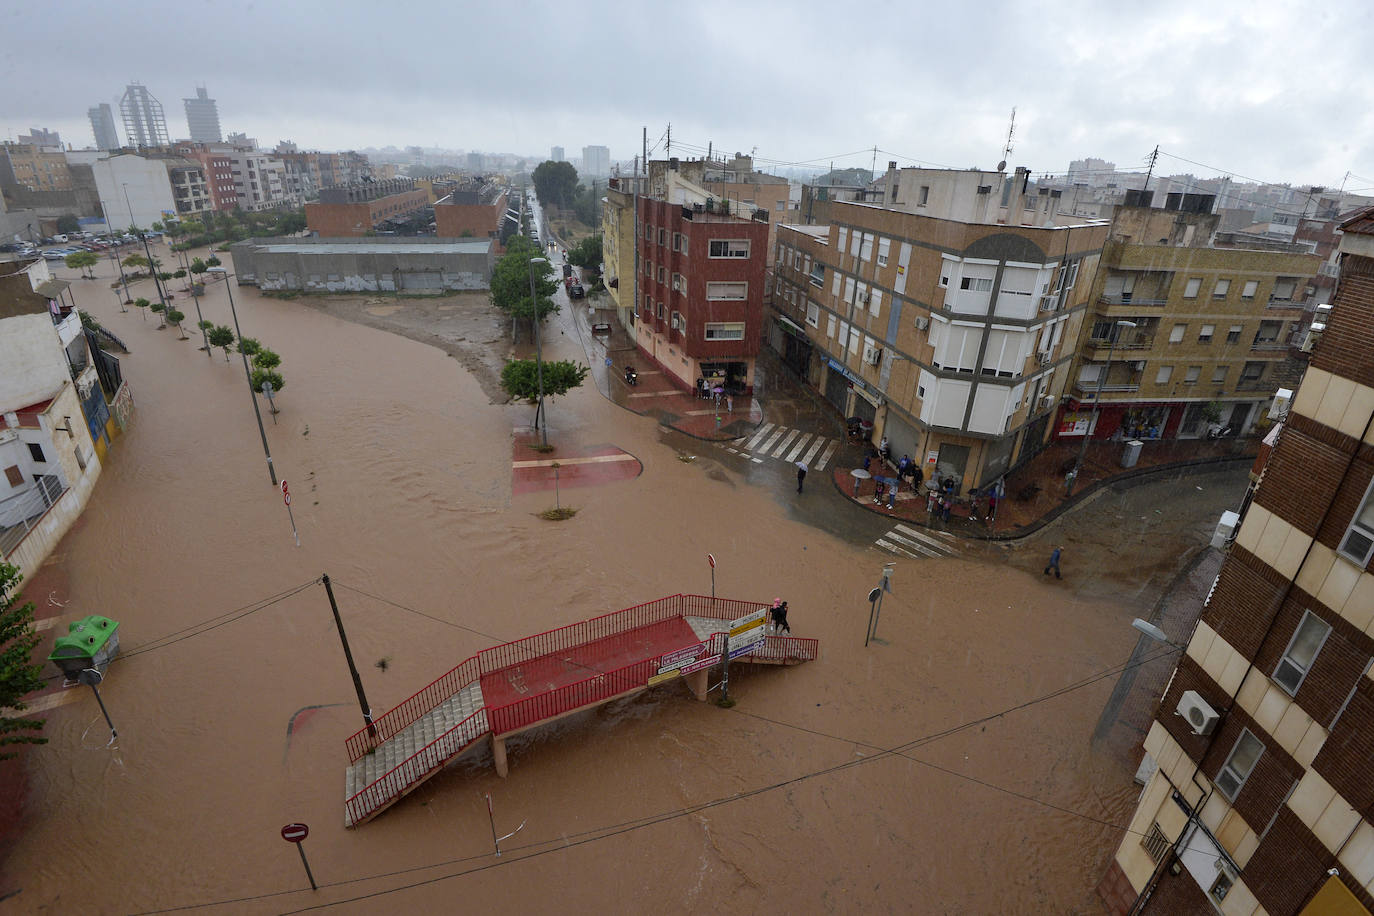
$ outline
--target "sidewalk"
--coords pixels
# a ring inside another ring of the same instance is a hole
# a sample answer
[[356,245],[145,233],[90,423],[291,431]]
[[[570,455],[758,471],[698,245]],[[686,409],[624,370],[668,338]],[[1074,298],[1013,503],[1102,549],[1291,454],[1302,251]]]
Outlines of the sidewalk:
[[[1072,497],[1065,497],[1065,470],[1075,463],[1081,443],[1055,442],[1028,463],[1006,477],[1006,496],[999,501],[995,521],[969,519],[968,499],[958,500],[947,522],[927,512],[925,490],[914,494],[908,484],[903,484],[890,510],[885,499],[880,505],[874,503],[875,482],[870,479],[860,480],[856,497],[852,465],[836,466],[831,472],[833,484],[850,501],[864,510],[967,537],[1001,540],[1021,537],[1096,494],[1103,485],[1169,468],[1204,467],[1253,460],[1259,445],[1259,439],[1177,440],[1146,443],[1134,469],[1120,467],[1123,442],[1094,442],[1088,446]],[[885,477],[895,477],[895,470],[880,471],[874,458],[872,473]],[[986,499],[980,507],[986,515]]]

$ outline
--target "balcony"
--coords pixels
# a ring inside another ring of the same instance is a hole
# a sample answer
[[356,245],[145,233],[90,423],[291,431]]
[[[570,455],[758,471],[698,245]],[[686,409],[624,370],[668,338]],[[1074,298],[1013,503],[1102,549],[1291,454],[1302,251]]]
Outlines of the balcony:
[[1256,378],[1243,378],[1236,384],[1236,391],[1250,391],[1267,390],[1273,388],[1275,383],[1262,377]]
[[1151,349],[1154,344],[1156,334],[1154,329],[1136,329],[1122,328],[1113,347],[1110,338],[1089,337],[1086,345],[1090,352],[1085,355],[1091,360],[1106,360],[1109,352],[1118,353]]
[[1280,298],[1270,297],[1266,305],[1266,309],[1277,310],[1296,310],[1301,311],[1306,309],[1302,302],[1296,301],[1289,298]]

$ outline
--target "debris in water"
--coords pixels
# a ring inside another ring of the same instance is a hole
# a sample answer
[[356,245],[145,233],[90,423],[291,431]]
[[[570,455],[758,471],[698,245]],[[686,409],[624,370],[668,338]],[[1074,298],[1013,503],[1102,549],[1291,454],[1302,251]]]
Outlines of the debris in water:
[[391,659],[389,656],[384,656],[375,662],[376,667],[384,672],[388,670]]
[[677,457],[679,461],[690,463],[696,459],[696,455],[688,455],[683,453],[679,453]]

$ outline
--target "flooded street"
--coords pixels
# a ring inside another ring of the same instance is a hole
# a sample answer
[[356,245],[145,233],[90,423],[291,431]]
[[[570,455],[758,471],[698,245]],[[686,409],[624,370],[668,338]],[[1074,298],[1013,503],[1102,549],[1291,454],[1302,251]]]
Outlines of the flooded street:
[[[115,750],[89,690],[47,717],[47,745],[26,754],[27,818],[0,882],[14,912],[136,912],[201,905],[211,912],[285,913],[325,904],[336,913],[547,910],[553,894],[563,912],[741,912],[1102,913],[1094,889],[1136,796],[1119,763],[1088,743],[1114,677],[1137,641],[1128,621],[1146,610],[1182,557],[1146,544],[1157,497],[1123,495],[1098,500],[1121,519],[1106,535],[1070,534],[1060,583],[1039,571],[1070,516],[1016,548],[977,544],[958,558],[898,562],[875,645],[863,647],[869,592],[887,556],[860,538],[838,539],[800,516],[784,474],[772,485],[585,387],[549,404],[550,443],[568,448],[616,445],[644,463],[638,478],[561,492],[578,514],[564,523],[540,520],[552,492],[511,496],[512,429],[529,424],[532,407],[495,404],[464,361],[426,343],[335,316],[321,303],[264,299],[252,287],[233,290],[244,333],[281,354],[286,385],[266,430],[278,476],[289,480],[302,546],[295,547],[280,493],[271,486],[238,354],[204,353],[150,316],[120,312],[103,263],[99,282],[74,281],[77,303],[130,344],[121,364],[138,408],[133,430],[116,440],[86,514],[27,589],[41,616],[104,613],[120,621],[124,650],[100,692],[120,733]],[[820,659],[794,668],[731,667],[732,710],[696,701],[679,681],[512,739],[509,779],[496,777],[488,750],[465,756],[370,824],[343,828],[344,739],[363,725],[324,589],[314,581],[329,573],[369,700],[377,716],[483,647],[678,592],[710,593],[706,552],[715,554],[718,595],[766,602],[787,597],[795,635],[820,638]],[[566,313],[546,332],[544,358],[587,359]],[[296,854],[277,832],[293,820],[311,826],[305,849],[321,889],[311,892]],[[1094,543],[1119,561],[1075,582],[1075,551]],[[503,349],[506,339],[491,319],[473,318],[453,335]],[[201,300],[207,319],[230,324],[223,283]],[[500,834],[525,826],[494,856],[485,793],[491,792]],[[385,308],[434,309],[401,299]]]

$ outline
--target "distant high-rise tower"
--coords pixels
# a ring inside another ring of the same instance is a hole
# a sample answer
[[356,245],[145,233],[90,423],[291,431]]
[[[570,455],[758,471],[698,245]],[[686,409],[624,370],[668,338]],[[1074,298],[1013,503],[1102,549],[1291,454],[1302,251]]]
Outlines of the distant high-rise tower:
[[563,147],[559,146],[552,146],[551,151],[550,160],[556,162],[561,162],[565,161],[565,152]]
[[121,148],[111,107],[108,103],[102,103],[97,106],[88,109],[88,116],[90,120],[94,136],[96,149],[111,150]]
[[223,141],[216,101],[208,97],[206,87],[197,87],[197,97],[184,99],[185,110],[191,141],[203,143],[218,143]]
[[120,103],[126,138],[132,146],[137,148],[169,146],[170,142],[162,106],[142,84],[133,83],[127,86]]
[[610,175],[609,158],[609,149],[605,146],[585,146],[583,150],[583,171],[585,175],[601,177]]
[[60,133],[43,128],[31,128],[28,134],[20,134],[17,139],[17,143],[41,147],[61,147]]

